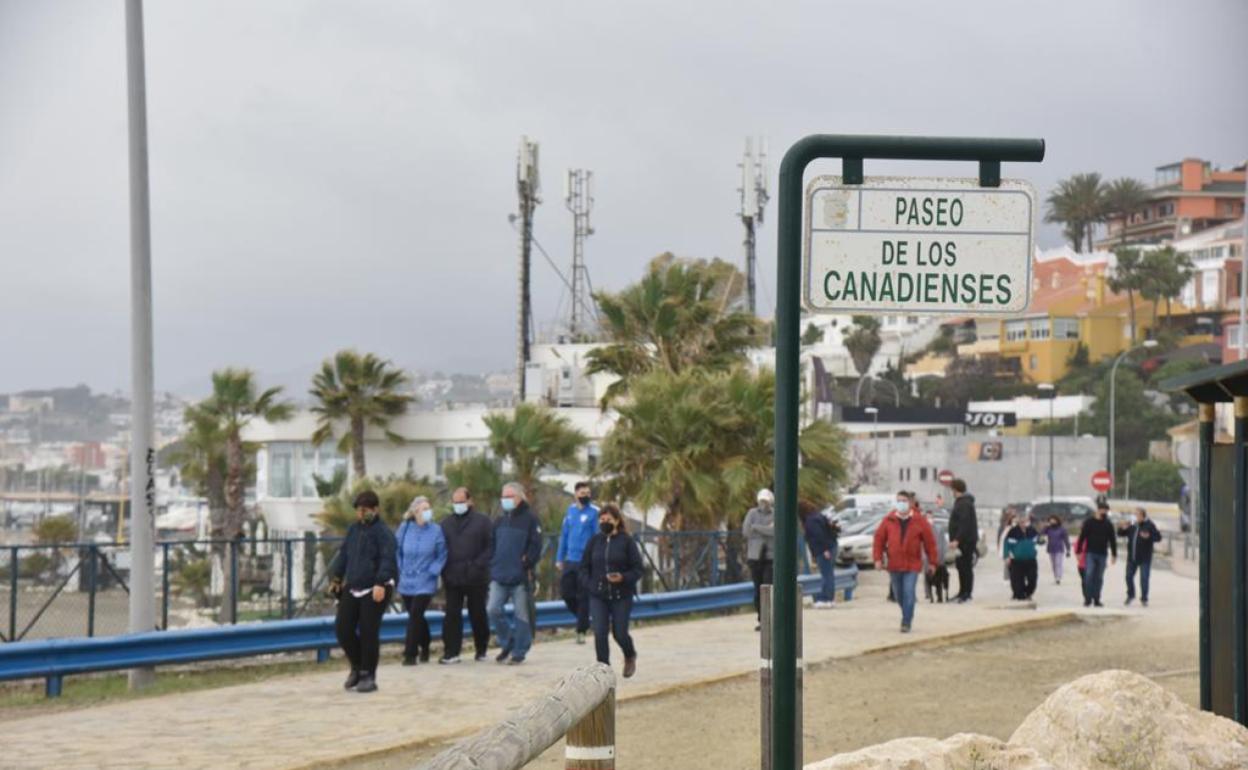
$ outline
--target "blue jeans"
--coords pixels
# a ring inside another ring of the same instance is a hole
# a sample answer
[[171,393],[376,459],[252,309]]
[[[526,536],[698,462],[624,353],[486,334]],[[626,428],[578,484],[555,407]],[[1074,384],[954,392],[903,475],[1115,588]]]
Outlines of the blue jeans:
[[1134,579],[1137,569],[1139,570],[1140,578],[1141,597],[1142,601],[1147,602],[1149,597],[1149,587],[1151,568],[1151,561],[1147,562],[1136,562],[1128,561],[1126,568],[1126,573],[1127,595],[1128,599],[1133,599],[1136,593],[1134,583]]
[[1108,557],[1107,554],[1088,553],[1086,561],[1086,576],[1084,580],[1083,589],[1085,601],[1100,602],[1104,577]]
[[[505,585],[492,581],[489,587],[487,610],[495,635],[501,648],[510,653],[514,660],[524,660],[531,645],[531,619],[529,615],[528,589],[525,583],[514,585]],[[510,600],[514,609],[514,618],[508,618],[504,611],[504,605]]]
[[890,584],[894,595],[901,609],[902,615],[902,625],[907,626],[911,625],[913,619],[916,600],[916,588],[919,572],[889,572]]
[[816,555],[816,562],[821,578],[821,591],[816,595],[815,600],[823,602],[831,602],[835,601],[835,587],[834,564],[833,559],[826,558],[821,554]]

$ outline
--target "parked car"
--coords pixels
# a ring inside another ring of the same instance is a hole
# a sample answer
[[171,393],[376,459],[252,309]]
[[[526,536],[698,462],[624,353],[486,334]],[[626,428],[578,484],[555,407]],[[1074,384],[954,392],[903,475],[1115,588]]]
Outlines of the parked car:
[[1069,496],[1067,497],[1054,497],[1051,503],[1048,497],[1033,502],[1029,507],[1028,512],[1034,524],[1040,529],[1040,524],[1047,521],[1051,516],[1057,516],[1064,526],[1069,530],[1080,530],[1084,520],[1093,514],[1096,508],[1096,502],[1091,497]]
[[859,518],[850,525],[843,527],[838,542],[837,562],[844,565],[854,563],[861,567],[873,567],[873,541],[876,530],[887,514],[887,511],[878,509]]
[[852,508],[869,508],[890,506],[896,497],[895,493],[855,493],[844,497],[835,504],[836,511],[841,511]]

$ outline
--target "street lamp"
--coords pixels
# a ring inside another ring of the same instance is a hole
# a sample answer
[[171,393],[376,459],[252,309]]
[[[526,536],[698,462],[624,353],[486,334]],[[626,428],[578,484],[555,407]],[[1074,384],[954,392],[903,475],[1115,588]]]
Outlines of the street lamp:
[[1049,467],[1048,471],[1049,491],[1049,502],[1053,504],[1054,498],[1054,431],[1053,427],[1054,417],[1054,403],[1056,396],[1055,386],[1051,383],[1042,383],[1037,386],[1040,391],[1049,393],[1050,408],[1049,425]]
[[874,447],[873,452],[878,467],[880,456],[878,442],[879,438],[878,431],[878,408],[871,406],[864,409],[865,414],[873,415],[873,435]]
[[1111,368],[1109,400],[1109,421],[1108,432],[1107,463],[1112,485],[1116,484],[1115,463],[1116,388],[1116,371],[1123,358],[1138,349],[1149,349],[1157,347],[1158,343],[1155,339],[1143,340],[1140,345],[1129,348],[1121,352],[1116,358]]

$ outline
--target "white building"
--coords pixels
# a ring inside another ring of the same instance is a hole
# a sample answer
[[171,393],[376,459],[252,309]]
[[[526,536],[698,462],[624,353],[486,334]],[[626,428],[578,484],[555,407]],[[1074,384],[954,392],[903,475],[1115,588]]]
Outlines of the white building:
[[[322,510],[313,477],[331,478],[339,467],[351,474],[350,458],[337,452],[333,440],[318,447],[310,442],[316,427],[316,416],[304,410],[288,421],[279,423],[254,422],[245,429],[243,439],[258,446],[256,500],[272,536],[285,536],[318,529],[312,515]],[[376,428],[367,429],[365,449],[369,476],[383,476],[408,473],[442,480],[446,465],[461,460],[488,454],[488,430],[482,418],[495,411],[482,407],[433,412],[414,412],[395,419],[389,429],[405,438],[403,444],[393,444]],[[561,408],[558,413],[589,438],[580,460],[591,468],[601,452],[601,443],[615,422],[615,414],[594,408]]]

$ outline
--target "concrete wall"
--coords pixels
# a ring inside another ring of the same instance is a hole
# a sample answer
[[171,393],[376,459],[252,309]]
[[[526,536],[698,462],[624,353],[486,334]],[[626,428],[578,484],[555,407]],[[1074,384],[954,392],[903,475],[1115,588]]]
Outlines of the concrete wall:
[[[1011,502],[1031,501],[1048,496],[1049,436],[991,436],[984,434],[882,438],[878,440],[879,461],[875,486],[880,491],[913,490],[925,501],[932,501],[939,492],[949,504],[952,495],[933,476],[945,468],[966,481],[979,506],[999,507]],[[1096,496],[1090,485],[1091,475],[1105,466],[1106,440],[1102,437],[1063,437],[1054,437],[1054,493],[1058,496]],[[985,442],[1001,442],[1001,460],[980,460],[974,446]],[[871,455],[875,450],[875,439],[852,439],[852,453]]]

